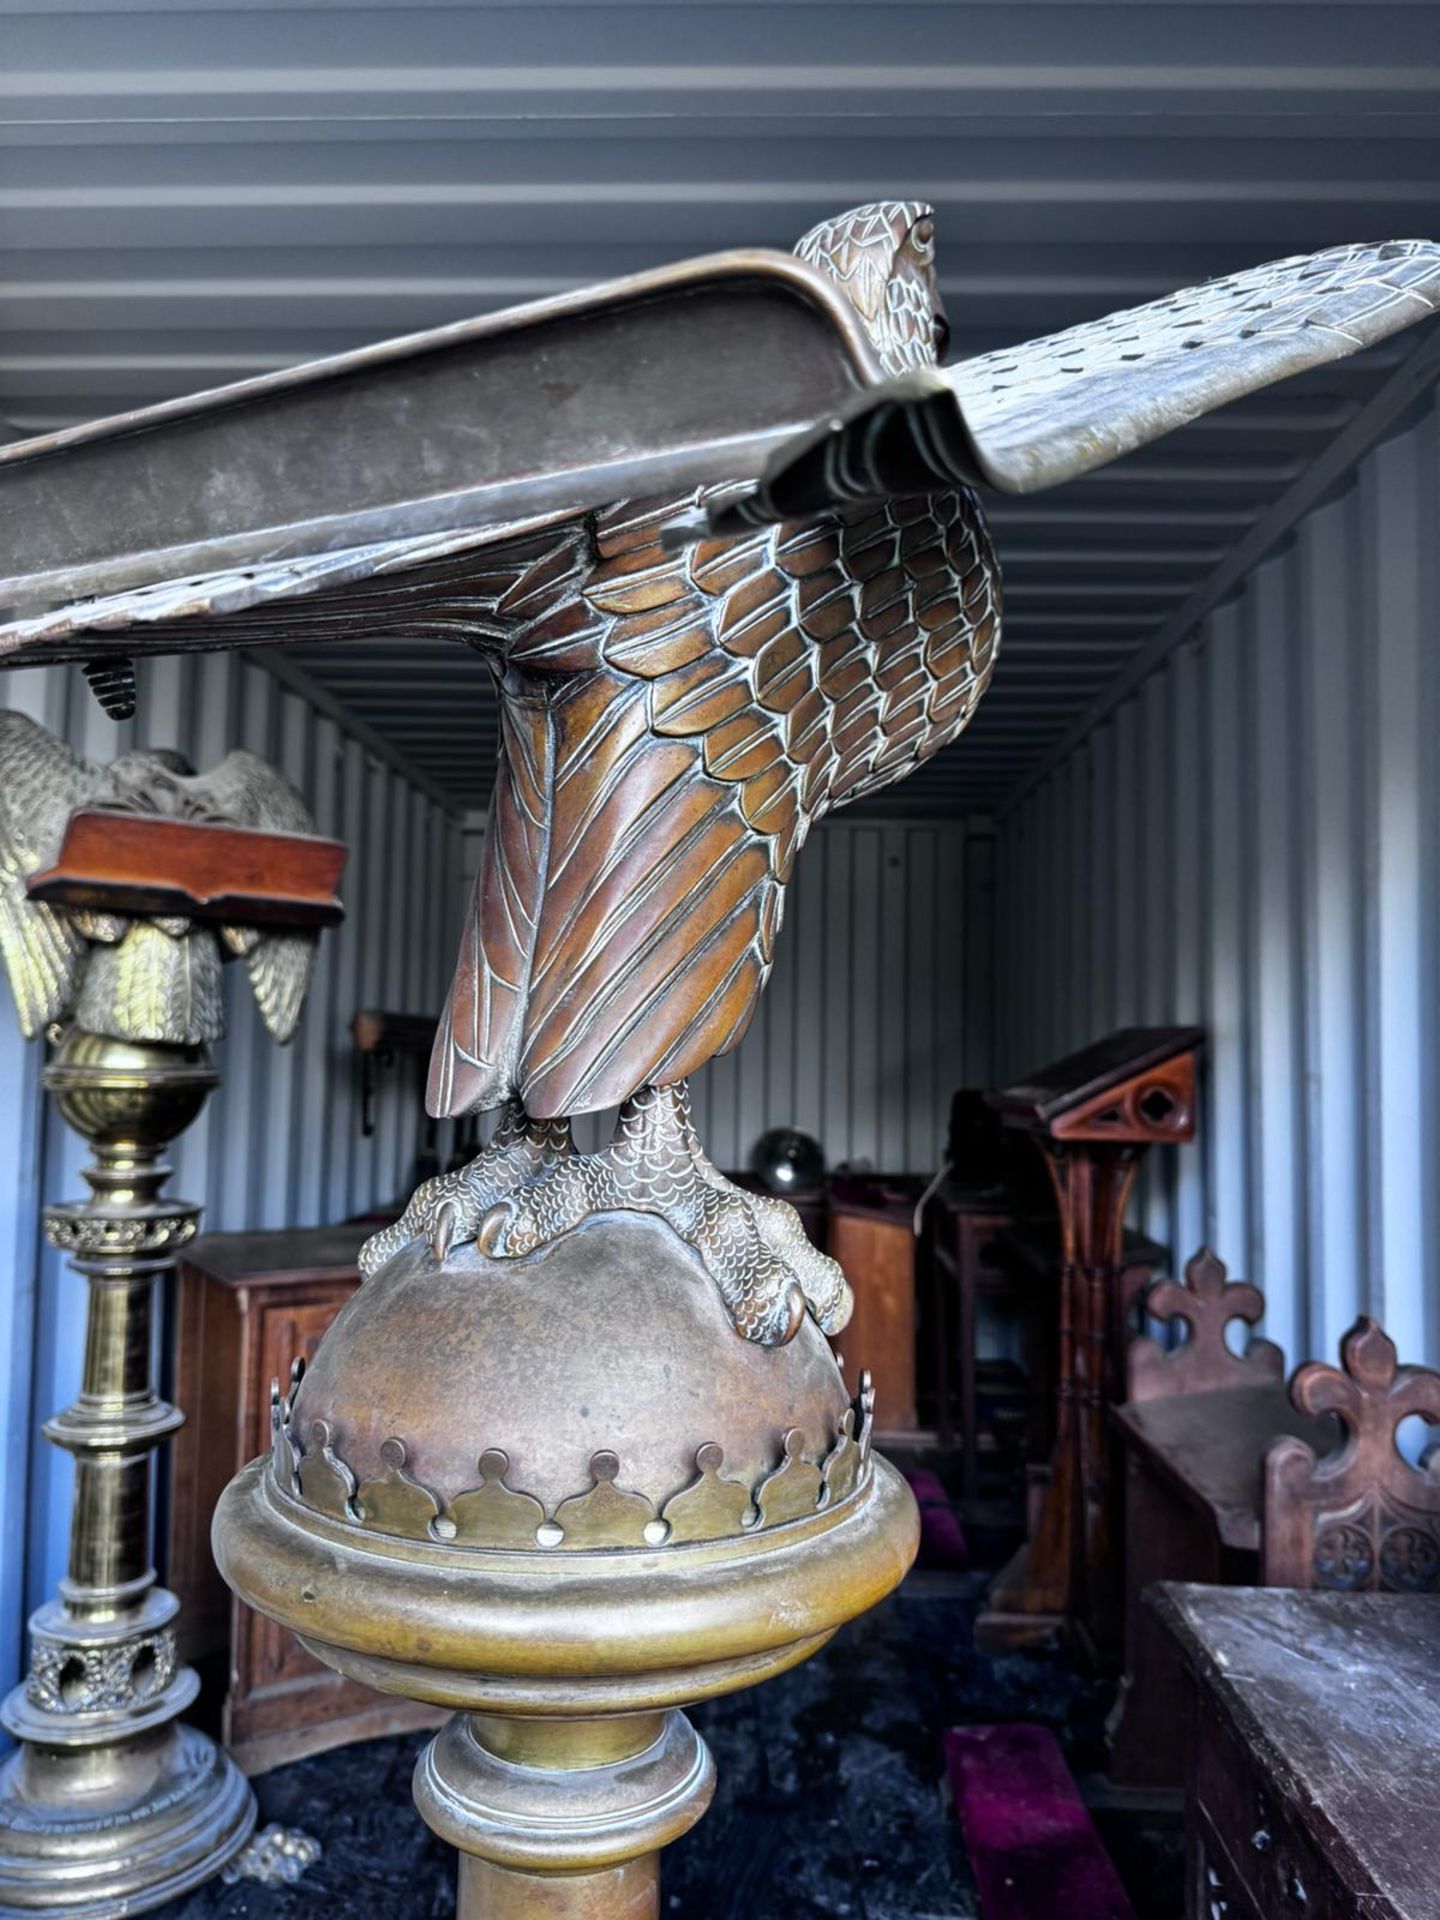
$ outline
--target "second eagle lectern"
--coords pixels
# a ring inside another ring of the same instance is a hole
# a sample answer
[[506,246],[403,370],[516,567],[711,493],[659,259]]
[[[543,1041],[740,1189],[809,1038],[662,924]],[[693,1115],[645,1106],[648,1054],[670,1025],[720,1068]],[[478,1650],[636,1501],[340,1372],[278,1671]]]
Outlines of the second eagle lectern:
[[[231,1483],[215,1520],[216,1553],[235,1589],[352,1678],[457,1710],[416,1769],[421,1813],[461,1850],[461,1916],[642,1920],[658,1912],[658,1855],[708,1804],[713,1766],[681,1708],[793,1666],[898,1583],[915,1549],[916,1509],[901,1479],[872,1449],[873,1399],[864,1378],[845,1383],[822,1335],[845,1324],[848,1290],[784,1204],[738,1191],[708,1163],[686,1107],[686,1074],[739,1042],[770,969],[792,863],[815,820],[897,778],[960,735],[993,673],[1000,634],[999,574],[975,488],[1028,492],[1086,471],[1229,399],[1369,342],[1431,311],[1440,295],[1440,250],[1422,241],[1350,248],[1252,271],[1053,338],[945,368],[930,209],[887,201],[815,227],[794,254],[723,254],[0,452],[0,500],[17,543],[0,570],[15,617],[0,639],[9,660],[88,659],[114,682],[137,650],[448,632],[482,656],[500,691],[504,743],[483,862],[431,1071],[431,1112],[499,1111],[495,1137],[471,1166],[420,1189],[400,1224],[370,1243],[366,1280],[304,1373],[274,1391],[272,1450]],[[621,1118],[606,1150],[577,1153],[570,1118],[617,1104]]]

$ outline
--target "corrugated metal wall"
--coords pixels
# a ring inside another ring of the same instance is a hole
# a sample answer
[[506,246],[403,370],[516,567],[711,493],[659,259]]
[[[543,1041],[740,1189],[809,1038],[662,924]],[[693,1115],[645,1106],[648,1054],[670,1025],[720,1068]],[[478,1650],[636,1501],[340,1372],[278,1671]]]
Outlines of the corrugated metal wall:
[[[322,832],[344,839],[352,849],[342,890],[349,916],[340,930],[325,935],[301,1029],[288,1049],[279,1049],[264,1035],[241,969],[227,969],[228,1035],[215,1052],[224,1079],[199,1120],[175,1146],[172,1191],[205,1204],[205,1226],[216,1230],[333,1222],[389,1198],[407,1183],[419,1138],[418,1086],[386,1075],[372,1137],[361,1135],[358,1073],[347,1024],[360,1004],[433,1011],[449,978],[462,861],[458,818],[335,722],[262,668],[235,655],[213,654],[144,664],[138,721],[119,728],[103,717],[78,674],[29,672],[5,677],[0,702],[27,712],[88,755],[106,761],[135,743],[177,746],[203,769],[242,745],[279,763],[306,795]],[[41,1241],[40,1203],[83,1194],[83,1145],[48,1111],[38,1084],[43,1045],[20,1038],[7,989],[0,988],[0,1337],[0,1418],[5,1464],[0,1487],[0,1687],[20,1672],[24,1613],[53,1592],[65,1560],[71,1474],[70,1459],[40,1440],[39,1421],[72,1399],[80,1377],[86,1287]]]
[[1181,1257],[1203,1240],[1268,1294],[1268,1330],[1293,1358],[1328,1355],[1358,1310],[1380,1316],[1406,1359],[1440,1358],[1435,1164],[1440,1150],[1440,1062],[1435,1045],[1439,947],[1440,665],[1434,635],[1440,531],[1440,409],[1432,411],[1368,454],[1339,495],[1310,514],[1281,548],[1002,822],[999,852],[1000,1073],[1009,1078],[1121,1023],[1197,1021],[1211,1034],[1198,1144],[1153,1161],[1139,1203],[1143,1223]]

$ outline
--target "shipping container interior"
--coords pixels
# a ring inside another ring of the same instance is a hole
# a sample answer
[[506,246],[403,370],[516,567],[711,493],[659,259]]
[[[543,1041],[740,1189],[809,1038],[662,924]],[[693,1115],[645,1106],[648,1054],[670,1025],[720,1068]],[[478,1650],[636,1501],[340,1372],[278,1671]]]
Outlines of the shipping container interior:
[[[1149,1153],[1128,1214],[1171,1272],[1203,1245],[1265,1293],[1261,1331],[1293,1361],[1331,1359],[1357,1314],[1378,1318],[1407,1362],[1440,1366],[1440,556],[1440,326],[1433,323],[1243,400],[1054,493],[985,502],[1005,572],[1005,636],[992,684],[967,731],[911,777],[821,822],[800,854],[768,989],[744,1043],[695,1076],[696,1125],[716,1166],[741,1171],[769,1128],[812,1134],[830,1167],[930,1180],[944,1162],[955,1093],[1003,1087],[1119,1028],[1202,1028],[1196,1139]],[[705,251],[790,244],[817,218],[881,194],[931,202],[954,358],[990,352],[1270,258],[1440,230],[1440,7],[1393,0],[770,0],[768,5],[545,0],[543,4],[76,0],[36,7],[0,0],[0,436],[19,439]],[[219,1092],[173,1153],[176,1190],[203,1204],[207,1232],[333,1224],[404,1199],[422,1148],[450,1156],[454,1128],[427,1137],[418,1068],[382,1068],[370,1129],[348,1023],[361,1006],[434,1016],[445,997],[495,772],[499,705],[483,661],[443,637],[256,648],[142,662],[136,718],[107,721],[75,667],[0,678],[0,697],[98,761],[138,744],[178,747],[203,768],[241,744],[277,762],[349,853],[343,926],[326,940],[298,1037],[277,1050],[232,981]],[[41,1206],[77,1190],[83,1150],[44,1101],[41,1056],[0,994],[0,1691],[24,1674],[26,1619],[64,1575],[72,1467],[39,1428],[75,1392],[83,1338],[83,1283],[42,1240]],[[1023,1328],[983,1318],[982,1354],[1023,1355]],[[600,1144],[610,1123],[595,1115],[577,1129],[582,1148]]]

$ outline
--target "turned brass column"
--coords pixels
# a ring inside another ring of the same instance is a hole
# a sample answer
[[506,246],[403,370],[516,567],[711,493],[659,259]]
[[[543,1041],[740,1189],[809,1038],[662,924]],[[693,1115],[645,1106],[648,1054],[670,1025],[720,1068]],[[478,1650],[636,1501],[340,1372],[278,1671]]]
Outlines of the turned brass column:
[[415,1780],[416,1802],[431,1828],[461,1849],[457,1920],[649,1920],[658,1913],[660,1848],[689,1829],[709,1807],[716,1773],[708,1750],[684,1715],[673,1710],[590,1719],[508,1720],[498,1715],[458,1715],[423,1755]]
[[199,1690],[194,1672],[178,1663],[174,1624],[179,1602],[158,1585],[152,1561],[152,1454],[184,1421],[156,1392],[153,1355],[155,1286],[173,1271],[176,1251],[194,1236],[200,1209],[162,1194],[171,1170],[161,1153],[195,1118],[218,1079],[205,1046],[123,1041],[71,1027],[42,1076],[60,1114],[91,1146],[90,1199],[46,1208],[46,1233],[89,1284],[83,1383],[76,1401],[45,1424],[45,1436],[74,1456],[75,1478],[68,1571],[58,1596],[33,1614],[29,1676],[0,1707],[0,1720],[21,1746],[0,1772],[0,1913],[114,1916],[158,1904],[209,1877],[245,1843],[255,1820],[250,1787],[222,1750],[178,1719]]

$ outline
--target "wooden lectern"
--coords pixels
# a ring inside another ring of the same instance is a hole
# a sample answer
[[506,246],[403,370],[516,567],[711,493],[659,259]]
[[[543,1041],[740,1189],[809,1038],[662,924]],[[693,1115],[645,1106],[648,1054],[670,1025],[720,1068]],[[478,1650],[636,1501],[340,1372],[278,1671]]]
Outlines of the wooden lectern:
[[991,1649],[1032,1645],[1077,1628],[1093,1649],[1104,1639],[1112,1577],[1107,1425],[1109,1407],[1123,1397],[1124,1324],[1132,1301],[1122,1297],[1124,1215],[1140,1160],[1150,1145],[1188,1142],[1194,1134],[1196,1069],[1201,1029],[1127,1028],[1044,1069],[1027,1082],[990,1096],[1004,1124],[1031,1134],[1045,1159],[1057,1200],[1060,1222],[1056,1434],[1052,1457],[1032,1484],[1027,1541],[997,1578],[975,1629],[978,1643]]

